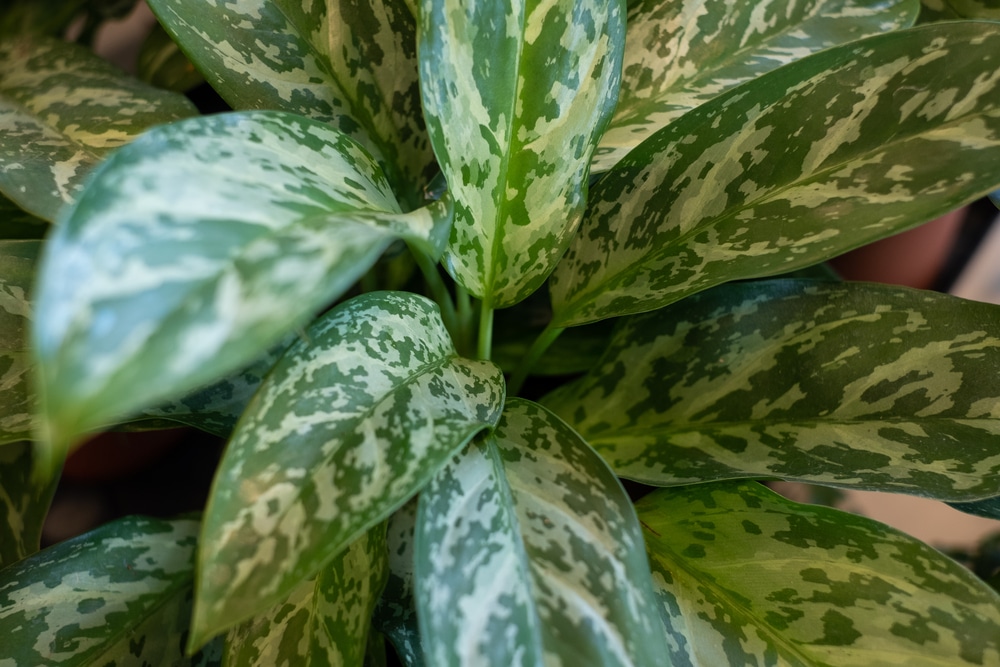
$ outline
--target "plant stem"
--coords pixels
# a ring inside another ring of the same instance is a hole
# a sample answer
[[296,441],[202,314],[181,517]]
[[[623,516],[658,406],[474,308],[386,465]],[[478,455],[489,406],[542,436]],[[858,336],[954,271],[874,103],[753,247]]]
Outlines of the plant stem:
[[461,332],[460,323],[452,297],[440,274],[436,264],[429,259],[424,253],[410,245],[411,253],[424,278],[431,296],[441,309],[442,319],[453,339],[457,342]]
[[464,356],[471,356],[474,351],[474,337],[475,315],[469,294],[460,284],[456,284],[456,297],[458,328],[459,333],[455,341],[459,352]]
[[490,360],[491,356],[494,318],[493,317],[494,309],[486,302],[480,303],[480,317],[478,337],[477,358],[484,360]]
[[535,340],[519,364],[508,385],[508,395],[517,395],[521,390],[530,370],[565,329],[564,327],[555,327],[547,326]]

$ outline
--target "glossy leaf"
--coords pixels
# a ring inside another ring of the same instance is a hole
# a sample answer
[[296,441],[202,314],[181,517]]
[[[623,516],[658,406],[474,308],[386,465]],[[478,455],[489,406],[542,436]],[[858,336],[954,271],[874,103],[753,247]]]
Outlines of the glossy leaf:
[[156,128],[118,152],[104,164],[50,241],[40,276],[34,339],[44,420],[39,437],[52,461],[81,433],[186,394],[252,362],[350,287],[397,237],[429,248],[436,220],[430,208],[402,216],[378,166],[359,145],[322,123],[280,112],[246,112],[203,117]]
[[423,667],[424,663],[414,596],[414,535],[418,501],[414,499],[403,506],[389,518],[387,527],[388,577],[383,594],[374,612],[373,625],[390,640],[399,658],[406,667]]
[[515,398],[508,403],[494,435],[481,438],[450,462],[421,493],[417,523],[415,563],[417,601],[425,656],[432,665],[667,665],[663,630],[655,626],[656,610],[638,523],[626,493],[603,461],[562,422],[534,403]]
[[312,579],[298,586],[288,598],[264,614],[231,631],[226,638],[225,664],[230,667],[286,665],[300,667],[336,667],[361,665],[366,654],[372,612],[387,578],[387,557],[384,525],[378,525],[350,545]]
[[0,241],[0,445],[29,439],[33,422],[33,401],[28,388],[28,377],[30,373],[30,353],[28,347],[28,333],[31,315],[31,303],[29,297],[41,244],[36,241]]
[[781,478],[835,486],[902,492],[948,500],[967,500],[1000,494],[1000,313],[1000,307],[943,295],[875,284],[769,281],[722,286],[658,312],[630,318],[617,330],[605,357],[584,379],[553,392],[543,402],[567,420],[624,477],[666,486],[745,477]]
[[739,2],[732,0],[646,0],[630,8],[621,92],[615,114],[606,134],[602,137],[594,170],[606,171],[643,140],[693,108],[738,85],[778,67],[825,48],[912,25],[920,6],[919,0],[794,0],[772,3]]
[[40,482],[32,478],[32,446],[27,441],[0,447],[0,568],[7,566],[39,550],[43,524],[58,480],[54,478],[46,482]]
[[1000,597],[966,569],[924,544],[875,521],[831,509],[793,503],[755,483],[715,484],[657,491],[637,502],[665,626],[671,638],[673,665],[771,665],[826,666],[997,664],[1000,659]]
[[414,17],[403,0],[242,0],[224,3],[207,3],[202,0],[152,0],[148,2],[166,28],[221,96],[235,109],[278,109],[300,114],[329,123],[358,141],[380,160],[390,181],[407,204],[419,203],[419,192],[426,182],[433,157],[420,112]]
[[0,41],[0,192],[34,216],[52,221],[63,206],[76,198],[86,174],[113,149],[123,145],[151,126],[196,114],[194,106],[183,96],[154,88],[127,76],[83,47],[54,39],[34,38],[8,38]]
[[82,666],[115,664],[186,665],[182,647],[190,606],[190,588],[198,522],[187,519],[171,521],[131,517],[107,524],[94,531],[42,551],[0,571],[0,633],[5,639],[0,645],[0,664],[4,667],[51,664]]
[[458,358],[434,303],[411,293],[370,293],[343,303],[313,324],[270,373],[238,425],[219,468],[204,520],[203,545],[199,555],[200,580],[193,633],[193,645],[284,598],[369,528],[384,519],[416,493],[445,461],[477,432],[497,423],[504,395],[502,373],[491,363]]
[[445,265],[458,282],[492,308],[512,305],[537,289],[552,270],[577,227],[585,202],[590,157],[615,105],[619,81],[624,27],[624,8],[620,0],[514,0],[510,2],[439,0],[421,0],[420,45],[421,92],[431,140],[449,188],[447,196],[455,203],[455,221]]
[[822,261],[841,252],[940,215],[992,190],[1000,178],[1000,25],[981,21],[934,24],[874,37],[847,46],[828,49],[781,68],[698,107],[646,141],[593,188],[587,217],[550,283],[557,327],[656,309],[717,284],[736,279],[774,275]]

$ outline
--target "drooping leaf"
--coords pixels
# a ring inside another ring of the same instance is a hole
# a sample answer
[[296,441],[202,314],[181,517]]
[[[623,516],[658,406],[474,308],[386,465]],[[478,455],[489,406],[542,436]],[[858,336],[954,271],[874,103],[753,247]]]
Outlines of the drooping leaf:
[[1000,597],[964,568],[927,545],[877,522],[828,508],[793,503],[753,482],[702,485],[656,491],[637,502],[665,626],[671,640],[673,664],[699,666],[773,664],[808,666],[827,666],[997,664],[1000,659]]
[[42,484],[32,476],[32,448],[30,443],[22,442],[0,447],[0,569],[39,550],[43,524],[58,480],[54,478]]
[[105,525],[92,532],[50,547],[0,571],[0,664],[13,666],[54,664],[84,667],[94,665],[188,665],[183,649],[189,615],[194,553],[198,523],[189,519],[168,521],[130,516]]
[[240,421],[223,458],[206,511],[199,563],[200,579],[192,637],[193,645],[284,598],[366,530],[382,521],[419,490],[444,462],[477,432],[497,423],[504,396],[503,375],[491,363],[458,358],[434,303],[412,293],[369,293],[341,304],[312,325],[271,372]]
[[419,193],[426,182],[433,157],[420,111],[414,16],[403,0],[242,0],[226,3],[207,3],[200,0],[150,0],[149,4],[165,27],[216,90],[234,109],[278,109],[300,114],[329,123],[358,141],[379,160],[404,205],[413,206],[420,202]]
[[1000,174],[1000,23],[957,22],[934,24],[878,36],[822,51],[762,76],[691,111],[647,140],[593,187],[589,210],[579,233],[550,281],[557,327],[655,309],[725,281],[786,273],[940,215],[996,188]]
[[665,486],[747,477],[781,478],[837,486],[908,493],[948,500],[969,500],[1000,494],[1000,313],[1000,306],[961,300],[947,295],[873,284],[775,280],[721,286],[660,311],[630,318],[617,330],[605,357],[585,378],[552,392],[543,402],[570,423],[623,477]]
[[29,297],[41,244],[37,241],[0,241],[0,445],[26,440],[30,437],[33,421],[34,404],[28,387],[28,377],[30,373],[30,352],[28,348],[28,331],[32,314]]
[[387,578],[385,526],[380,523],[351,544],[312,579],[300,585],[283,601],[265,613],[229,632],[226,638],[225,663],[228,667],[272,667],[276,665],[303,667],[359,667],[365,658],[372,612]]
[[920,5],[919,0],[793,0],[775,3],[738,2],[730,0],[646,0],[630,7],[621,91],[615,114],[595,156],[595,171],[606,171],[646,138],[691,109],[748,80],[814,52],[864,37],[910,26],[916,18]]
[[150,126],[197,114],[194,106],[183,96],[151,87],[127,76],[83,47],[58,40],[39,37],[23,38],[10,37],[0,41],[0,193],[35,216],[52,222],[62,207],[76,198],[87,173],[113,149],[126,143]]
[[402,215],[376,163],[358,144],[323,123],[280,112],[245,112],[202,117],[156,128],[108,158],[48,244],[40,276],[34,337],[43,421],[39,439],[52,461],[81,433],[186,394],[250,363],[342,293],[374,263],[384,248],[399,237],[430,249],[437,221],[431,208]]
[[641,532],[629,498],[605,463],[561,421],[537,405],[520,399],[510,400],[495,434],[478,440],[450,462],[421,493],[417,524],[415,563],[417,604],[426,659],[433,665],[668,665],[662,628],[657,627],[648,566],[642,549]]
[[424,662],[414,595],[414,536],[418,502],[414,499],[403,506],[389,517],[387,529],[388,578],[381,598],[374,611],[373,625],[390,640],[398,656],[406,667],[424,667]]
[[624,8],[621,0],[513,0],[508,2],[441,0],[421,0],[420,45],[421,91],[431,141],[449,187],[447,195],[455,204],[455,222],[445,265],[457,281],[492,308],[512,305],[535,290],[552,270],[577,227],[584,206],[591,154],[612,112],[617,95],[624,38]]

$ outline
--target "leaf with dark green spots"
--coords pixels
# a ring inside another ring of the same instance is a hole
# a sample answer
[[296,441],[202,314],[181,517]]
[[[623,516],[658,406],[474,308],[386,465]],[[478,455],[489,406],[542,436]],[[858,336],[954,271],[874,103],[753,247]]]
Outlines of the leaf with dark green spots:
[[828,508],[793,503],[753,482],[700,485],[656,491],[637,502],[665,628],[670,638],[673,664],[710,667],[721,665],[763,665],[827,666],[1000,664],[1000,597],[970,572],[932,548],[878,522]]
[[85,667],[112,664],[143,665],[189,665],[183,650],[190,610],[194,555],[198,523],[189,519],[168,521],[131,516],[105,525],[94,531],[43,550],[0,571],[0,662],[3,667],[54,664]]
[[1000,181],[1000,22],[958,22],[935,24],[881,35],[813,54],[742,85],[689,112],[641,144],[592,188],[586,218],[550,283],[555,314],[554,328],[657,309],[706,288],[731,280],[780,274],[825,260],[844,251],[941,215],[993,190]]
[[276,665],[330,667],[360,666],[365,658],[373,609],[385,584],[387,573],[385,526],[379,524],[351,544],[312,579],[300,585],[284,600],[265,613],[230,631],[226,637],[225,664],[234,667],[272,667]]
[[0,445],[29,439],[33,423],[34,402],[28,386],[28,377],[30,373],[30,354],[28,340],[28,331],[32,314],[30,294],[38,257],[42,242],[29,241],[0,241]]
[[244,112],[202,117],[158,127],[115,153],[96,172],[87,189],[48,242],[39,281],[34,339],[42,419],[39,432],[43,468],[50,467],[80,435],[196,390],[248,365],[342,294],[373,265],[384,249],[400,237],[434,257],[441,226],[447,230],[448,217],[438,217],[440,204],[403,215],[377,164],[357,143],[323,123],[281,112]]
[[43,524],[58,480],[54,478],[46,482],[40,482],[32,477],[32,446],[28,441],[0,446],[0,569],[39,550]]
[[195,107],[183,96],[151,87],[124,74],[83,47],[55,39],[32,37],[0,40],[0,193],[34,216],[52,221],[62,207],[76,198],[89,171],[114,149],[126,143],[151,126],[197,114]]
[[390,516],[387,527],[388,571],[387,582],[381,598],[374,611],[373,624],[392,644],[401,661],[408,667],[423,667],[424,663],[414,596],[414,534],[417,511],[417,500],[413,499]]
[[457,281],[491,308],[512,305],[538,288],[558,261],[575,231],[584,208],[591,155],[612,113],[617,95],[624,38],[624,6],[620,0],[512,0],[507,2],[442,0],[421,0],[419,43],[422,100],[432,144],[448,184],[447,197],[454,202],[455,220],[445,265]]
[[605,356],[586,377],[551,393],[543,402],[563,417],[606,458],[619,475],[655,485],[670,486],[741,477],[781,478],[834,486],[901,492],[947,500],[971,500],[1000,494],[1000,330],[1000,306],[898,287],[858,283],[777,280],[724,285],[657,312],[629,318],[617,329]]
[[476,440],[437,474],[420,495],[416,532],[415,575],[418,612],[426,660],[432,665],[564,665],[571,666],[667,665],[665,638],[656,621],[656,607],[638,523],[628,496],[608,467],[568,426],[538,405],[519,399],[510,400],[494,433]]
[[736,86],[787,63],[832,46],[912,25],[920,5],[918,0],[789,0],[774,3],[736,2],[729,0],[645,0],[630,7],[621,91],[615,115],[599,146],[594,171],[606,171],[639,143],[686,112]]
[[477,432],[495,425],[503,405],[504,387],[501,371],[489,362],[462,359],[456,353],[436,305],[422,297],[401,291],[363,294],[336,307],[314,323],[269,374],[238,425],[220,465],[204,519],[203,544],[199,556],[199,587],[191,640],[193,646],[281,600],[375,524],[381,522],[413,496],[452,455]]

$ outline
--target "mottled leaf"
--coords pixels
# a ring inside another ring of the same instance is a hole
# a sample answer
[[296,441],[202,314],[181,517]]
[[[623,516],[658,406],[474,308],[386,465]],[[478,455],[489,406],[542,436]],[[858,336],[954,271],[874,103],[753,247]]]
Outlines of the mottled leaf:
[[825,485],[902,492],[948,500],[970,500],[1000,494],[1000,312],[1000,307],[907,288],[858,283],[820,283],[813,281],[764,281],[721,286],[663,310],[627,319],[617,331],[603,360],[584,378],[549,395],[543,402],[563,417],[625,477],[664,486],[743,477],[767,477],[813,482]]
[[358,144],[323,123],[280,112],[244,112],[196,118],[154,129],[107,160],[49,242],[39,281],[34,349],[39,365],[43,424],[38,438],[46,448],[46,459],[55,459],[79,434],[185,394],[248,364],[342,293],[376,261],[383,249],[399,237],[427,247],[434,232],[435,215],[430,208],[402,215],[376,163]]
[[621,0],[514,0],[507,2],[440,0],[422,0],[419,36],[422,98],[432,144],[448,183],[448,196],[455,204],[455,222],[445,265],[458,282],[490,307],[510,306],[535,290],[551,272],[578,225],[584,207],[591,155],[615,105],[624,39],[624,8]]
[[34,405],[28,386],[28,377],[30,373],[30,352],[28,348],[28,331],[32,314],[29,297],[41,244],[37,241],[0,241],[0,445],[28,439],[32,431]]
[[605,463],[561,421],[534,403],[515,398],[508,403],[494,435],[480,438],[440,472],[421,493],[416,534],[415,570],[418,611],[426,658],[433,665],[667,665],[663,630],[657,626],[648,565],[643,553],[640,529],[629,498]]
[[691,111],[646,141],[592,188],[591,204],[579,233],[551,279],[556,326],[569,326],[609,317],[655,309],[722,282],[789,272],[940,215],[992,190],[1000,180],[1000,23],[957,22],[935,24],[886,34],[817,53],[762,76]]
[[390,640],[399,658],[406,667],[423,667],[424,663],[414,596],[414,534],[417,510],[417,500],[413,499],[390,516],[387,527],[388,577],[382,596],[374,611],[373,625]]
[[83,47],[54,39],[34,38],[10,38],[0,41],[0,192],[30,213],[45,220],[54,220],[59,210],[77,196],[87,173],[113,149],[126,143],[150,126],[196,114],[194,106],[182,96],[151,87],[127,76]]
[[31,476],[32,464],[32,448],[30,443],[22,442],[0,447],[0,569],[39,550],[43,524],[58,480],[54,478],[45,482],[40,482]]
[[385,526],[380,523],[351,544],[312,579],[300,585],[283,601],[264,614],[229,632],[226,638],[225,663],[228,667],[286,665],[290,667],[344,667],[360,666],[366,654],[372,611],[385,584],[387,574]]
[[742,2],[735,0],[646,0],[630,7],[620,98],[612,122],[602,139],[595,160],[594,171],[606,171],[639,143],[686,112],[736,86],[787,63],[832,46],[911,25],[920,7],[919,0],[787,0],[783,2]]
[[673,664],[712,667],[720,665],[753,665],[840,666],[1000,664],[1000,597],[966,569],[925,544],[874,521],[832,509],[792,503],[756,483],[702,485],[657,491],[637,502],[665,626],[670,637]]
[[409,293],[384,292],[364,295],[343,303],[315,322],[270,373],[239,423],[220,466],[204,520],[203,545],[199,557],[200,579],[193,634],[193,645],[281,600],[373,525],[382,521],[418,491],[453,453],[479,431],[497,423],[504,395],[502,374],[492,363],[458,358],[434,303]]

